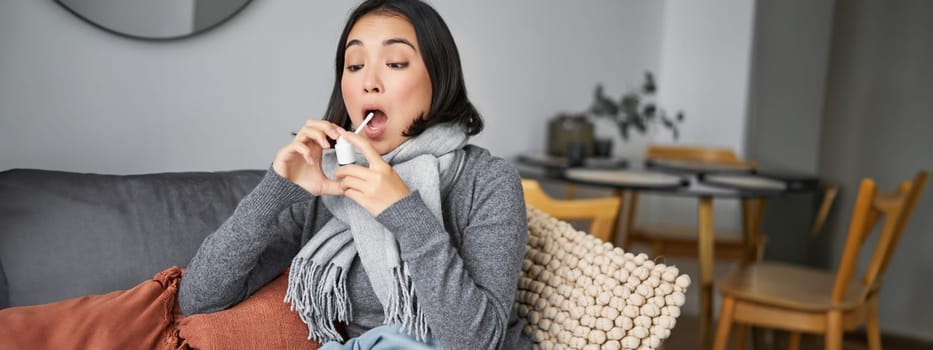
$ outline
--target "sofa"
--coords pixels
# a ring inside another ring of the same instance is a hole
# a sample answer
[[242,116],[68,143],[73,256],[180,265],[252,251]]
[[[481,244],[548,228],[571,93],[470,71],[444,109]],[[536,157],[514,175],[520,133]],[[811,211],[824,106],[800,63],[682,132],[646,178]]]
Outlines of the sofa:
[[[94,295],[133,288],[143,281],[165,281],[165,273],[179,275],[165,268],[187,265],[202,241],[233,213],[240,199],[249,193],[261,179],[265,171],[251,170],[123,175],[104,175],[28,169],[0,171],[0,317],[4,308],[51,303],[67,299],[81,304],[79,296]],[[528,210],[529,236],[515,303],[516,310],[526,323],[525,334],[541,349],[655,349],[667,338],[676,323],[690,279],[675,268],[641,255],[630,254],[529,206]],[[269,343],[245,344],[254,337],[243,333],[256,330],[243,319],[264,312],[272,319],[284,314],[292,319],[288,333],[302,342],[307,331],[296,315],[291,315],[282,301],[285,278],[281,276],[267,286],[267,297],[258,298],[260,292],[232,309],[214,314],[238,312],[220,321],[213,317],[210,328],[192,326],[203,314],[161,324],[167,330],[151,343],[161,348],[197,348],[191,344],[230,340],[231,336],[215,333],[227,330],[242,337],[233,347],[229,342],[215,348],[248,348],[267,347]],[[256,317],[254,324],[268,326],[260,334],[284,327]],[[48,329],[59,331],[53,320]],[[20,323],[7,317],[7,325]],[[26,309],[22,319],[31,320]],[[244,330],[230,331],[239,324]]]
[[127,175],[102,175],[26,169],[15,169],[0,172],[0,308],[48,303],[82,295],[99,294],[130,288],[170,266],[186,266],[205,237],[214,231],[234,210],[239,201],[262,179],[264,171],[250,170],[219,172],[197,172]]

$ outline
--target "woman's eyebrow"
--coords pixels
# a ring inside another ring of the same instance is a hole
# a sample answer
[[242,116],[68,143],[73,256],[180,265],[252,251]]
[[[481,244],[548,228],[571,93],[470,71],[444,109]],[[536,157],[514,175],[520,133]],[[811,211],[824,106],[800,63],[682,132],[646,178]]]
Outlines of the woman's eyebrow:
[[[408,46],[417,52],[417,50],[411,42],[406,39],[402,38],[390,38],[383,41],[383,46],[387,46],[395,44],[403,44]],[[355,45],[363,46],[363,42],[357,39],[353,39],[348,41],[345,47],[345,49]]]
[[383,46],[387,46],[395,44],[402,44],[406,45],[410,47],[415,51],[417,52],[417,50],[413,44],[411,42],[406,39],[402,38],[392,38],[384,41],[383,42]]

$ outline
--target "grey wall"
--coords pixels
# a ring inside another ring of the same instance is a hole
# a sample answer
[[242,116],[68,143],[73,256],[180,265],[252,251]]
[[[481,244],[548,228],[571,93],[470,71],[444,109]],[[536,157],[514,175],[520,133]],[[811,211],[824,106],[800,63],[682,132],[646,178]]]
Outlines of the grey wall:
[[[237,17],[208,33],[189,39],[170,42],[144,42],[119,37],[90,26],[51,1],[0,1],[0,168],[40,168],[107,173],[130,173],[267,167],[277,149],[290,140],[289,132],[324,111],[333,81],[333,56],[340,30],[352,5],[344,1],[254,1]],[[589,106],[596,82],[620,90],[629,82],[638,82],[644,69],[658,69],[663,10],[663,2],[593,1],[572,4],[558,0],[501,2],[488,0],[471,2],[433,1],[459,42],[470,97],[487,119],[487,130],[474,141],[507,158],[521,151],[544,148],[544,120],[563,110],[582,110]]]
[[[860,177],[874,177],[883,190],[890,191],[902,180],[912,177],[918,169],[933,170],[933,72],[933,42],[929,39],[933,30],[933,2],[918,0],[896,1],[841,1],[836,4],[832,51],[829,71],[825,118],[822,125],[821,159],[820,170],[821,175],[843,186],[830,232],[834,234],[833,261],[838,261]],[[929,186],[922,197],[887,270],[879,304],[881,329],[927,339],[933,339],[933,305],[929,301],[929,291],[933,289],[933,253],[933,190]],[[871,252],[863,250],[861,260],[863,267]]]
[[760,165],[804,172],[816,172],[818,165],[820,131],[824,102],[825,83],[831,42],[833,11],[833,0],[793,0],[789,1],[759,1],[756,9],[754,43],[746,138],[746,154]]
[[[856,190],[861,177],[874,177],[887,191],[919,169],[933,170],[933,142],[929,136],[933,130],[932,70],[933,48],[929,36],[933,31],[933,4],[925,1],[757,1],[746,147],[749,156],[763,165],[807,172],[819,172],[824,179],[843,186],[830,222],[819,239],[811,240],[807,234],[815,199],[807,196],[782,197],[769,200],[763,230],[769,236],[766,258],[833,268],[837,266]],[[927,277],[933,273],[933,260],[928,251],[933,245],[932,201],[926,197],[920,203],[889,268],[881,298],[881,326],[885,332],[898,333],[919,338],[932,339],[928,331],[933,328],[933,308],[925,301],[926,291],[933,286]],[[863,267],[869,259],[866,255],[861,262]]]
[[[794,0],[790,1],[759,1],[756,9],[755,32],[746,137],[747,156],[755,161],[763,168],[781,169],[812,174],[818,171],[820,138],[833,23],[833,0]],[[768,199],[763,224],[763,231],[768,237],[765,256],[769,259],[825,267],[829,267],[830,238],[824,233],[813,240],[808,233],[817,207],[818,195],[799,194]]]

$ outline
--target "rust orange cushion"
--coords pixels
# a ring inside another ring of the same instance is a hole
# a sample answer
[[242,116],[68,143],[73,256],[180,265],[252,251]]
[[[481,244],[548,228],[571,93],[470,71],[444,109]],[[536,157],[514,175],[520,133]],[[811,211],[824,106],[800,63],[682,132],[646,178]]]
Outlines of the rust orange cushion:
[[177,287],[183,271],[175,266],[157,274],[150,280],[143,282],[131,289],[111,292],[107,294],[84,296],[42,305],[16,307],[0,310],[0,348],[8,349],[173,349],[177,343],[173,326],[177,309]]
[[195,349],[316,349],[320,347],[319,343],[308,339],[308,328],[300,319],[299,315],[290,309],[289,304],[283,302],[288,280],[288,273],[283,273],[244,301],[228,309],[214,313],[191,315],[178,322],[178,333],[184,346]]

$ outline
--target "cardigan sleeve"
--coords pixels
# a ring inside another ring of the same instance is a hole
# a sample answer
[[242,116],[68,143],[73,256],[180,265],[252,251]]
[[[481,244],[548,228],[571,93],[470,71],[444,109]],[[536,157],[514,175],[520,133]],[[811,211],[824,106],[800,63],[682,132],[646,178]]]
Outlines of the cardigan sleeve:
[[183,313],[187,315],[220,311],[240,302],[281,273],[301,247],[303,225],[308,207],[315,205],[314,197],[299,186],[280,176],[270,169],[254,190],[241,200],[234,212],[217,230],[206,238],[187,267],[179,291],[179,304]]

